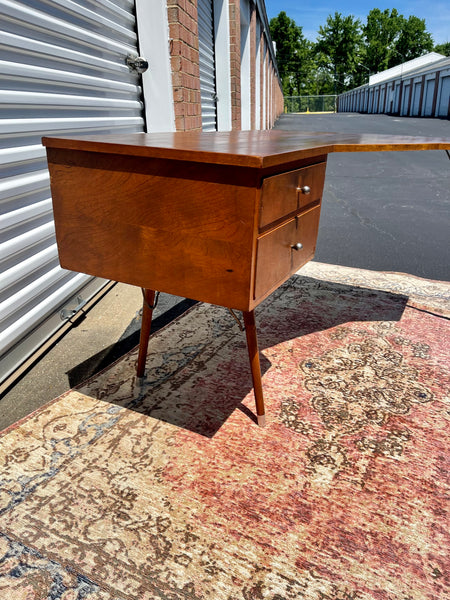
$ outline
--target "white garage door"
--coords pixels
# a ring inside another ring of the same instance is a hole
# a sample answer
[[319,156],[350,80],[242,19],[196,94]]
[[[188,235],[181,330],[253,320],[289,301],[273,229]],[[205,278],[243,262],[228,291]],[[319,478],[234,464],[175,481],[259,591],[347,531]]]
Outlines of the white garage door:
[[66,313],[60,309],[66,305],[73,307],[95,293],[106,282],[61,269],[58,262],[45,153],[40,141],[43,135],[73,135],[114,132],[129,133],[144,131],[142,95],[138,75],[132,74],[126,64],[127,54],[137,54],[137,42],[134,0],[2,0],[0,12],[0,328],[0,383],[62,325]]
[[213,0],[198,0],[198,23],[199,45],[199,56],[201,99],[202,121],[202,129],[205,131],[215,131],[217,127],[216,88],[215,67],[215,55]]
[[450,75],[445,76],[441,75],[439,93],[436,111],[436,115],[443,117],[448,117],[450,109]]

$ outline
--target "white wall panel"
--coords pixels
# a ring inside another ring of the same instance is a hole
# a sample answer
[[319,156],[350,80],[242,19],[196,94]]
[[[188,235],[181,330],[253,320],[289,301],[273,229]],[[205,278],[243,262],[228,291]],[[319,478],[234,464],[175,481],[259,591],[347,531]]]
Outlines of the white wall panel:
[[214,16],[215,52],[216,84],[217,102],[216,101],[217,119],[217,131],[230,131],[232,128],[231,85],[230,39],[230,28],[229,5],[228,0],[214,0],[213,6]]
[[240,56],[241,62],[240,67],[241,71],[240,75],[241,87],[241,130],[251,130],[251,67],[250,44],[250,5],[248,0],[240,0],[240,41],[241,45],[240,52]]
[[256,49],[255,72],[255,125],[256,129],[261,129],[261,22],[259,18],[257,18],[256,23]]

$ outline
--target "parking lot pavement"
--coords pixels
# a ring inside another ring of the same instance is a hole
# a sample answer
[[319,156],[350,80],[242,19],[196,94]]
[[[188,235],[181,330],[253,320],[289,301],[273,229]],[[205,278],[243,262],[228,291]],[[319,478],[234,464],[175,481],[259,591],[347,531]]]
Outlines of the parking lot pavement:
[[[450,281],[450,159],[444,151],[339,153],[329,155],[327,169],[320,226],[315,261],[382,271],[403,272],[430,279]],[[348,113],[319,115],[282,115],[276,125],[277,129],[308,131],[329,131],[349,133],[372,133],[427,136],[450,137],[450,120],[424,119]]]
[[[398,271],[433,279],[449,280],[449,246],[450,162],[445,152],[344,153],[329,155],[316,259],[321,262],[385,271]],[[0,431],[111,363],[138,344],[140,321],[138,313],[142,303],[141,289],[119,283],[72,329],[45,354],[0,400]],[[450,136],[450,122],[436,119],[415,119],[341,113],[321,115],[282,115],[275,128],[291,130],[386,133],[406,135]],[[162,294],[155,316],[154,327],[161,327],[190,306],[190,301]]]

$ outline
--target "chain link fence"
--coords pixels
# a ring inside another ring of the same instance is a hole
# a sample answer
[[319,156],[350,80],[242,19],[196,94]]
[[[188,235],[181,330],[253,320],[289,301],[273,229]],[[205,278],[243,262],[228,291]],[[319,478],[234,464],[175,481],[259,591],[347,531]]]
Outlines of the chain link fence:
[[295,113],[336,112],[336,101],[337,95],[311,95],[307,96],[285,96],[284,101],[284,113]]

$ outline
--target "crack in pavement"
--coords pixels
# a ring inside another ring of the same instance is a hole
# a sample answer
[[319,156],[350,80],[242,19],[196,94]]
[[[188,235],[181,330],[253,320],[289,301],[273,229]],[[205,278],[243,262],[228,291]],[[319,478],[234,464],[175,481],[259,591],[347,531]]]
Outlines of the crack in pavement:
[[363,215],[357,210],[351,206],[349,201],[343,198],[338,197],[331,187],[327,188],[326,193],[330,195],[336,202],[338,204],[343,207],[345,211],[353,216],[358,220],[361,225],[373,230],[388,237],[394,241],[398,242],[397,238],[394,235],[380,227],[372,220],[370,218]]

